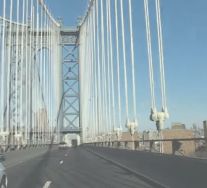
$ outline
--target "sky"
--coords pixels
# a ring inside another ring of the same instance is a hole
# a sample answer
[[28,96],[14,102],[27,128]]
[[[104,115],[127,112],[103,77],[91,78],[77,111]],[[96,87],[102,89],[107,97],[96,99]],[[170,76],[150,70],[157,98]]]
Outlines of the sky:
[[[201,126],[203,120],[207,119],[206,106],[207,108],[207,76],[206,72],[207,68],[207,24],[206,20],[207,16],[207,0],[201,0],[197,1],[193,0],[160,0],[161,4],[161,11],[163,30],[163,38],[166,78],[167,98],[168,108],[170,116],[166,123],[167,128],[173,122],[180,122],[185,123],[189,128],[194,123]],[[154,129],[155,125],[149,121],[150,105],[150,98],[148,72],[146,40],[143,0],[132,0],[133,12],[134,44],[135,42],[136,85],[137,99],[137,106],[139,125],[142,130],[147,129]],[[69,26],[76,26],[78,17],[79,17],[84,15],[87,9],[88,1],[86,0],[47,0],[47,5],[53,13],[54,17],[63,19],[64,25]],[[155,29],[156,25],[153,24],[155,16],[153,6],[153,1],[149,0],[151,8],[151,27]],[[155,68],[158,64],[157,57],[157,49],[156,45],[153,45],[153,53]],[[159,84],[155,87],[159,90]],[[158,105],[159,110],[161,105]]]

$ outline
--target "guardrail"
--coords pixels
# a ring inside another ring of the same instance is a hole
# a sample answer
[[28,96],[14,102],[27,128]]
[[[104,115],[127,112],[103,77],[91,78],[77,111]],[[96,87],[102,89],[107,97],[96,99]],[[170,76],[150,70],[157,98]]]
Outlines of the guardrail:
[[[51,144],[33,144],[23,145],[11,145],[13,144],[9,145],[5,145],[1,144],[0,147],[0,153],[3,153],[13,151],[20,150],[24,150],[28,148],[45,148],[51,146]],[[57,144],[52,144],[52,145],[56,146],[54,145],[59,145]]]
[[[136,150],[141,150],[160,153],[160,149],[161,145],[166,145],[167,142],[168,150],[164,149],[165,150],[161,153],[171,154],[188,155],[191,151],[192,153],[206,148],[206,144],[207,142],[206,138],[175,138],[173,139],[163,139],[143,140],[137,140],[133,141],[131,140],[127,140],[121,141],[123,140],[115,141],[100,141],[96,142],[84,143],[84,145],[88,145],[100,147],[107,147],[123,149]],[[187,142],[192,142],[190,146],[182,146],[182,145]],[[190,152],[185,152],[185,151],[189,151]]]

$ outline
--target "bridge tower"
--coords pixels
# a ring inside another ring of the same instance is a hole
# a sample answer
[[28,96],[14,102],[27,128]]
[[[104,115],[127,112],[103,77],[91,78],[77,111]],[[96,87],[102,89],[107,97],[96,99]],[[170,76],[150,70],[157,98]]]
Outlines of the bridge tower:
[[82,137],[81,131],[80,114],[80,103],[79,80],[79,29],[78,27],[72,28],[65,27],[61,27],[60,32],[60,40],[61,54],[62,70],[62,74],[63,92],[61,110],[62,117],[60,118],[62,121],[60,129],[60,132],[62,136],[66,134],[76,134],[80,136],[80,140]]

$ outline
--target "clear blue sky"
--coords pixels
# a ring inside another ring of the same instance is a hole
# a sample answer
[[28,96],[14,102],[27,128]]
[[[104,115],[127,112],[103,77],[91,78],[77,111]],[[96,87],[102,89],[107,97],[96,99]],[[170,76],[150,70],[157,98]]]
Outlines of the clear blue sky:
[[[207,118],[207,51],[207,0],[201,0],[197,1],[193,0],[161,0],[161,9],[163,28],[164,50],[166,73],[166,77],[168,104],[170,118],[167,122],[167,127],[173,122],[181,122],[185,123],[190,127],[193,123],[202,124],[202,121]],[[135,50],[136,54],[135,58],[136,62],[137,86],[138,100],[137,105],[141,129],[147,129],[154,128],[153,124],[148,120],[150,108],[149,86],[148,73],[148,68],[146,52],[146,41],[144,16],[143,4],[143,0],[133,0],[133,12],[135,40]],[[84,15],[88,2],[87,0],[47,0],[48,7],[51,9],[55,17],[63,17],[65,25],[76,25],[77,17]],[[154,55],[156,64],[156,55]],[[151,15],[153,16],[154,11]]]

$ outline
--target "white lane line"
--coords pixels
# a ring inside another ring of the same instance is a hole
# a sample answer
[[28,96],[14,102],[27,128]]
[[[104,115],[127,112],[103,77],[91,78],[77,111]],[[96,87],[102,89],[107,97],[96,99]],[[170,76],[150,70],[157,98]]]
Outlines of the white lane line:
[[43,188],[49,188],[52,182],[51,181],[47,181],[44,185]]
[[61,166],[63,164],[63,160],[62,160],[59,162]]

